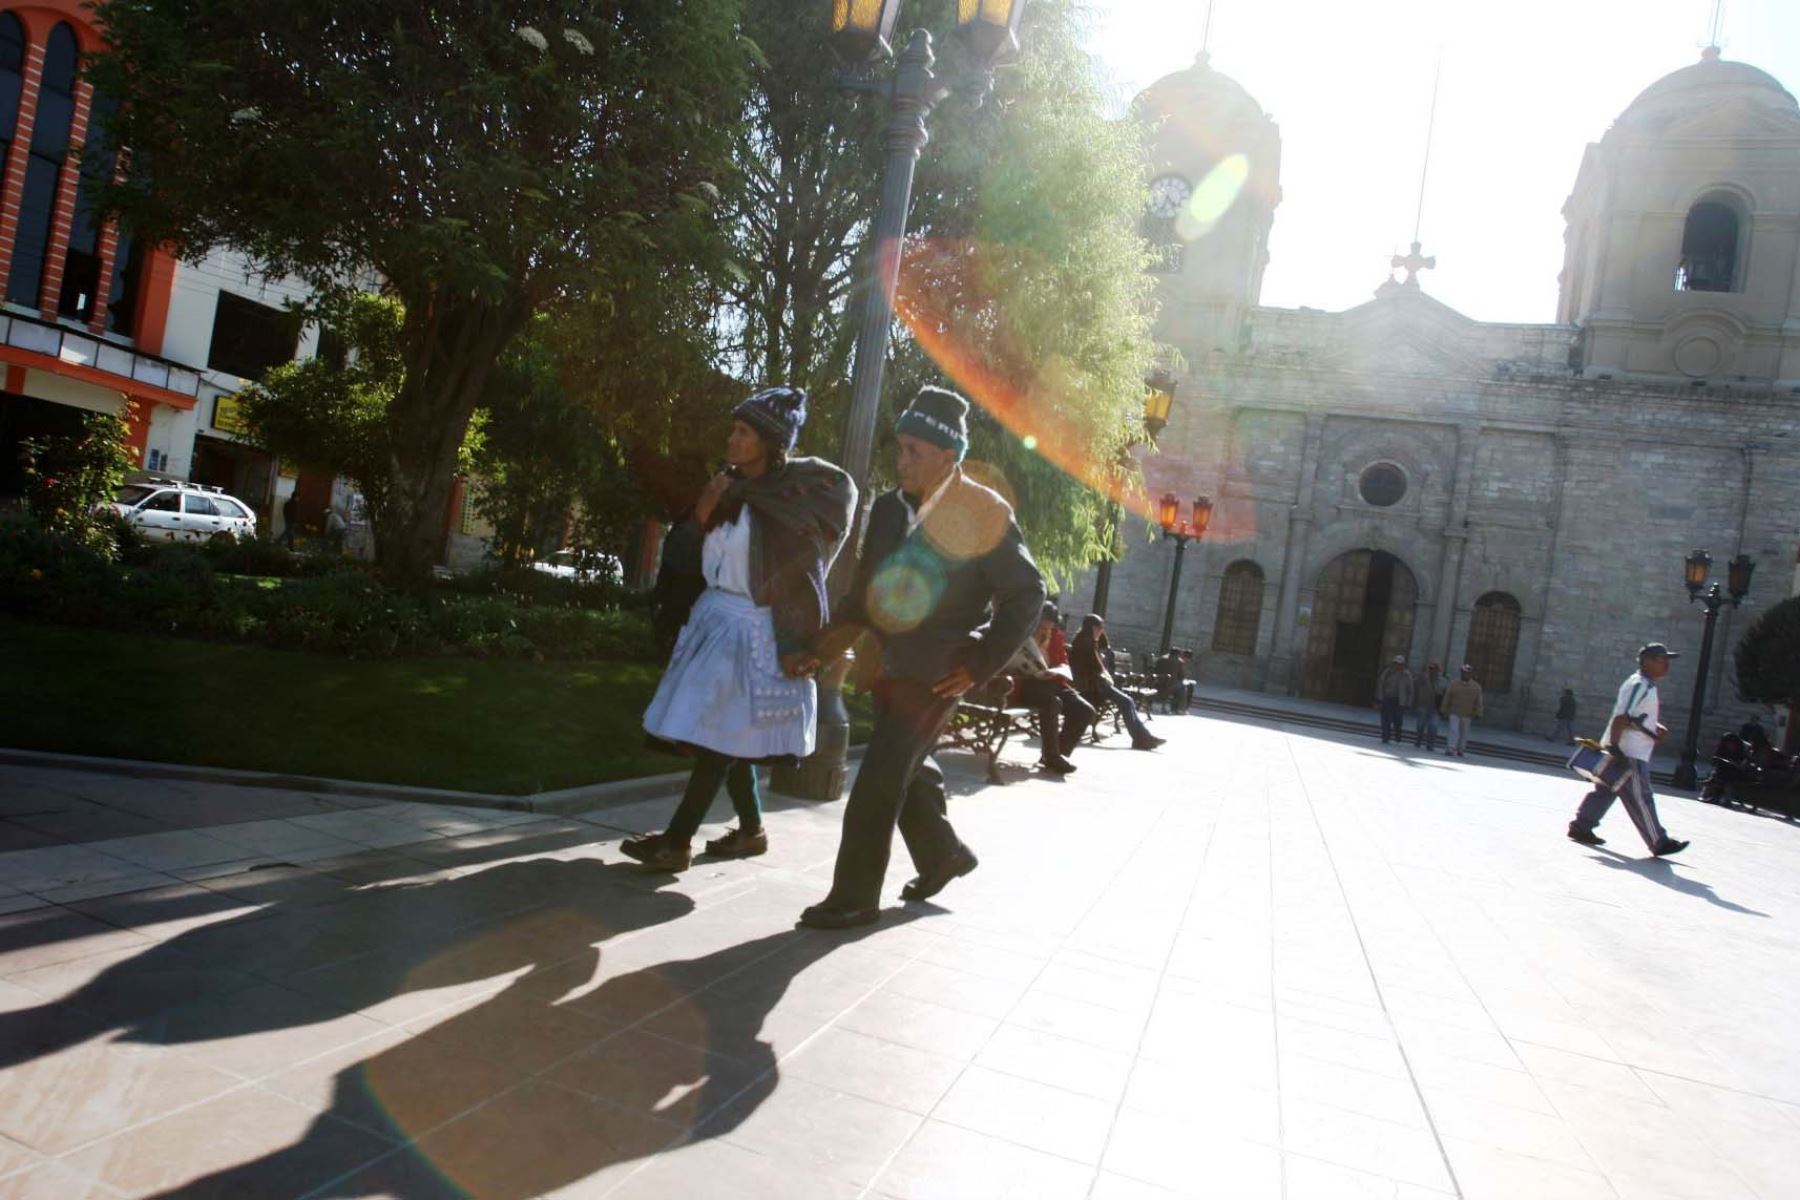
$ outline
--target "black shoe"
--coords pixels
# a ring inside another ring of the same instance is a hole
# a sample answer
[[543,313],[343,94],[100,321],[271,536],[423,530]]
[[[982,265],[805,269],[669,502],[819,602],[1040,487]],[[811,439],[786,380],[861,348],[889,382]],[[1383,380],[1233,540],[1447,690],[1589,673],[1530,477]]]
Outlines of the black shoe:
[[978,866],[978,859],[968,847],[960,846],[937,867],[910,880],[902,889],[901,898],[907,901],[921,901],[931,898],[943,890],[950,882],[971,872]]
[[723,836],[706,842],[706,853],[712,857],[731,859],[758,856],[766,853],[768,849],[768,839],[765,829],[759,828],[748,831],[738,827],[730,830]]
[[1147,751],[1153,750],[1165,744],[1167,740],[1152,734],[1146,734],[1145,737],[1133,740],[1133,749]]
[[686,843],[678,846],[669,841],[665,833],[658,833],[625,840],[620,847],[622,853],[654,869],[671,872],[678,872],[688,869],[692,863],[691,849]]
[[1591,830],[1583,830],[1571,825],[1567,834],[1570,840],[1589,846],[1600,846],[1605,844],[1605,840]]
[[835,906],[828,903],[821,903],[804,908],[796,924],[810,928],[832,930],[842,930],[872,924],[879,920],[880,912],[878,908],[853,909]]
[[1063,756],[1039,760],[1039,769],[1045,772],[1058,775],[1064,775],[1074,772],[1079,768]]
[[1658,858],[1679,853],[1684,850],[1690,845],[1690,841],[1666,838],[1652,851],[1653,856]]

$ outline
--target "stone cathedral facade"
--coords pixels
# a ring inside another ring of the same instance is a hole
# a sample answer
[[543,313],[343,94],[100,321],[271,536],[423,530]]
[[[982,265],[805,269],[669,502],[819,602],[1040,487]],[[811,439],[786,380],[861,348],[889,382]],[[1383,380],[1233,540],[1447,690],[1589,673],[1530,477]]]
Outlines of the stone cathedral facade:
[[[1367,303],[1343,313],[1258,305],[1270,231],[1281,198],[1279,131],[1242,87],[1201,61],[1149,87],[1140,102],[1156,120],[1150,234],[1159,245],[1160,337],[1182,354],[1174,416],[1142,464],[1149,496],[1210,497],[1216,506],[1207,537],[1189,546],[1174,606],[1174,645],[1193,648],[1202,682],[1367,705],[1379,664],[1400,653],[1414,666],[1472,664],[1485,689],[1489,724],[1545,730],[1562,688],[1576,690],[1584,733],[1599,722],[1639,643],[1660,638],[1684,653],[1664,690],[1666,721],[1679,738],[1693,687],[1702,621],[1681,580],[1685,555],[1709,549],[1716,579],[1739,552],[1758,564],[1749,599],[1719,617],[1705,735],[1747,713],[1731,687],[1731,647],[1751,618],[1790,591],[1800,527],[1800,106],[1771,75],[1708,50],[1701,60],[1650,85],[1587,152],[1568,201],[1565,260],[1555,324],[1477,323],[1433,299],[1416,284],[1417,255]],[[1162,631],[1176,549],[1129,518],[1105,607],[1115,646],[1153,651]],[[1243,185],[1223,215],[1204,207],[1221,171]],[[1092,575],[1063,600],[1073,613],[1092,607]]]

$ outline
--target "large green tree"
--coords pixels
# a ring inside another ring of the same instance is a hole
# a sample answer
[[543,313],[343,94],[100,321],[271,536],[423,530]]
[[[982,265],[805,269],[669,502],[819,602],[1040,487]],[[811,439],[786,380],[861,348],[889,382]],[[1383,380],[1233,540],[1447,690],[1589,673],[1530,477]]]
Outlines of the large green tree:
[[[978,404],[971,457],[978,472],[1009,491],[1039,562],[1063,578],[1101,555],[1107,493],[1120,481],[1123,448],[1140,425],[1144,376],[1153,356],[1150,287],[1138,225],[1145,200],[1141,131],[1132,122],[1107,118],[1076,0],[1036,0],[1027,11],[1019,63],[999,71],[994,92],[980,107],[962,92],[939,105],[918,173],[896,335],[890,355],[881,429],[884,440],[898,405],[923,381],[950,381]],[[809,445],[829,453],[841,443],[859,283],[866,278],[865,239],[879,193],[884,102],[838,92],[820,44],[819,13],[779,0],[746,0],[746,27],[769,57],[753,71],[752,99],[737,147],[743,201],[733,225],[737,258],[749,269],[730,287],[734,318],[724,324],[729,360],[746,374],[808,385],[816,399]],[[962,71],[950,6],[914,6],[907,11],[936,34],[942,76]],[[890,458],[878,440],[876,479],[884,478]]]
[[1735,673],[1739,697],[1747,701],[1782,706],[1800,706],[1800,596],[1781,601],[1767,609],[1745,632],[1735,647]]
[[110,46],[90,67],[103,95],[113,96],[110,140],[128,148],[121,179],[104,197],[140,237],[194,256],[219,245],[240,251],[270,274],[298,276],[325,292],[375,275],[404,305],[398,350],[405,370],[388,415],[390,513],[380,549],[385,568],[400,581],[422,580],[433,558],[460,446],[494,365],[536,311],[606,302],[617,279],[702,240],[728,166],[729,135],[742,113],[743,70],[755,49],[740,35],[737,0],[531,0],[503,6],[476,0],[428,0],[406,5],[338,0],[99,0],[95,10]]

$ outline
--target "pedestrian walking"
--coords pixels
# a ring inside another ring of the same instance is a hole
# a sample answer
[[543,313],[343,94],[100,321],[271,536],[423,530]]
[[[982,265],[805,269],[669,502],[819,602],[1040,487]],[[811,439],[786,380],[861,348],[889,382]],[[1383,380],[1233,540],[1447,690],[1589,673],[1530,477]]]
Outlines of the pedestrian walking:
[[1004,498],[966,477],[960,465],[968,446],[967,401],[951,391],[924,386],[897,422],[899,487],[878,497],[869,509],[867,532],[850,593],[816,642],[809,668],[836,657],[864,632],[882,646],[874,728],[848,801],[831,889],[824,900],[803,910],[800,925],[837,929],[873,923],[897,827],[918,873],[901,891],[906,900],[926,900],[979,863],[948,821],[943,773],[930,754],[962,695],[994,678],[1031,634],[1046,600],[1045,584]]
[[1403,741],[1404,714],[1413,704],[1413,677],[1402,656],[1397,655],[1379,674],[1376,683],[1376,695],[1380,713],[1382,744]]
[[1040,769],[1060,776],[1077,770],[1069,758],[1096,717],[1095,709],[1074,688],[1064,652],[1062,663],[1052,660],[1061,617],[1054,604],[1045,604],[1035,635],[1024,643],[1006,669],[1018,679],[1014,690],[1018,703],[1035,711],[1041,744]]
[[[1602,738],[1611,756],[1626,763],[1628,769],[1617,795],[1653,856],[1662,857],[1683,851],[1691,843],[1670,837],[1660,823],[1651,786],[1650,761],[1657,743],[1668,733],[1666,727],[1659,723],[1660,705],[1657,683],[1668,674],[1672,658],[1678,656],[1659,641],[1644,645],[1638,653],[1638,669],[1622,683]],[[1597,783],[1581,803],[1568,829],[1569,839],[1595,847],[1605,843],[1595,830],[1616,797],[1610,787]]]
[[290,493],[281,506],[283,525],[282,533],[276,538],[278,543],[290,551],[294,549],[295,535],[298,529],[298,503],[296,494]]
[[754,764],[764,760],[807,756],[815,748],[816,686],[803,670],[811,640],[827,619],[825,577],[849,530],[857,492],[847,473],[818,458],[790,457],[807,416],[806,394],[798,388],[774,387],[758,391],[736,407],[726,453],[727,469],[711,480],[696,506],[695,517],[703,533],[702,570],[707,585],[677,637],[670,661],[643,720],[648,735],[692,754],[695,768],[666,830],[623,842],[621,852],[659,870],[680,871],[692,864],[691,842],[722,784],[728,790],[739,825],[705,847],[716,857],[746,857],[767,851]]
[[1438,729],[1439,711],[1447,685],[1439,664],[1432,660],[1416,680],[1414,685],[1415,721],[1415,744],[1429,752],[1435,752]]
[[1482,688],[1474,679],[1472,666],[1464,663],[1459,672],[1459,678],[1449,684],[1440,703],[1440,712],[1449,719],[1445,754],[1464,758],[1470,726],[1484,714]]
[[1165,744],[1166,740],[1150,733],[1132,698],[1117,685],[1107,664],[1110,660],[1110,647],[1103,618],[1097,614],[1087,614],[1070,650],[1070,662],[1076,687],[1097,709],[1101,703],[1111,703],[1120,715],[1131,735],[1133,748],[1148,751]]
[[1573,740],[1573,723],[1577,714],[1577,702],[1572,689],[1565,688],[1562,692],[1554,717],[1556,722],[1547,740],[1560,744],[1567,744]]

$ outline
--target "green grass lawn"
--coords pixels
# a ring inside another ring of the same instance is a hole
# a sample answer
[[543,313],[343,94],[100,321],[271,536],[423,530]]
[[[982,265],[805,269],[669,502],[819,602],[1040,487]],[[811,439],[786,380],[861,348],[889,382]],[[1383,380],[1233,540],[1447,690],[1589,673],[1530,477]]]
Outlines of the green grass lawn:
[[520,794],[683,769],[681,760],[645,749],[640,720],[661,670],[645,663],[548,663],[454,659],[359,660],[209,642],[70,628],[0,618],[0,744],[21,748],[512,794]]

